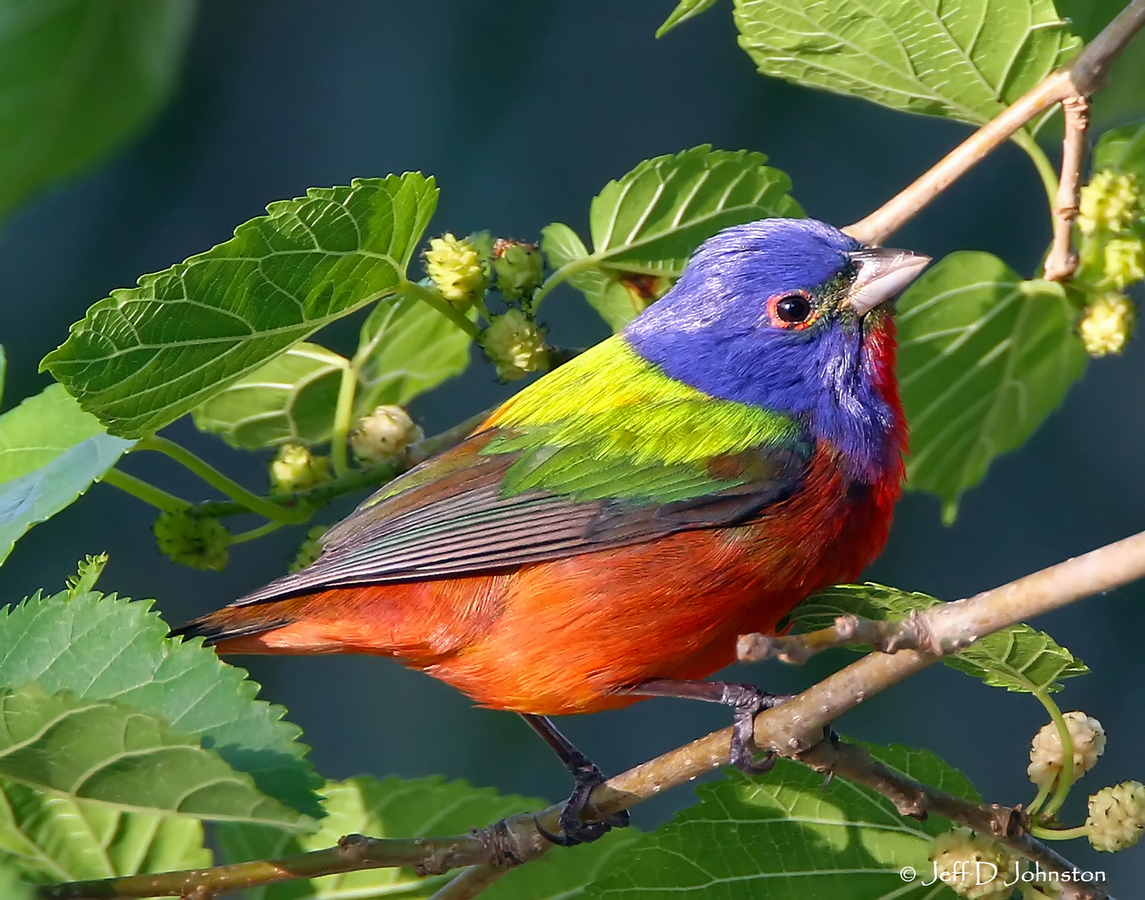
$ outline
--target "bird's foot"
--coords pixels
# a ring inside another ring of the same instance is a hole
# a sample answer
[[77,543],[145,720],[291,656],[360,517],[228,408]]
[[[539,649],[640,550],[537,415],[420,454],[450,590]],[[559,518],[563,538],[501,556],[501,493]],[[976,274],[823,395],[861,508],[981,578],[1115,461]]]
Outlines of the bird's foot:
[[779,695],[768,693],[750,684],[726,683],[724,687],[724,703],[734,709],[734,725],[729,757],[730,763],[747,775],[760,775],[769,771],[775,766],[778,755],[774,750],[767,751],[762,757],[756,757],[760,750],[754,741],[754,719],[761,711],[774,707],[790,699],[790,695]]
[[535,827],[549,841],[560,846],[569,846],[596,841],[613,828],[627,827],[630,823],[630,817],[627,810],[609,814],[600,820],[585,822],[581,818],[593,789],[606,781],[600,770],[586,758],[582,763],[570,768],[575,780],[575,786],[558,819],[560,834],[549,833],[538,821]]

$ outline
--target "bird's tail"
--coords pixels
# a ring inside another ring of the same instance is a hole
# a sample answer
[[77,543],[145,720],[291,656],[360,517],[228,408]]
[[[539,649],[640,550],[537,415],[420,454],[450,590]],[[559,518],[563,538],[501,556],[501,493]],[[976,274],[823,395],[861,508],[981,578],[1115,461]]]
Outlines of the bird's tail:
[[262,641],[252,640],[290,624],[292,619],[281,610],[274,610],[278,603],[246,607],[227,607],[190,621],[171,630],[168,636],[186,638],[203,637],[205,646],[219,645],[221,652],[272,652]]
[[[436,635],[451,622],[429,586],[417,584],[336,588],[312,593],[251,602],[245,600],[193,620],[172,630],[169,635],[187,638],[202,637],[207,645],[214,645],[220,653],[281,654],[367,653],[415,658],[433,651],[426,635]],[[413,602],[420,596],[422,603]]]

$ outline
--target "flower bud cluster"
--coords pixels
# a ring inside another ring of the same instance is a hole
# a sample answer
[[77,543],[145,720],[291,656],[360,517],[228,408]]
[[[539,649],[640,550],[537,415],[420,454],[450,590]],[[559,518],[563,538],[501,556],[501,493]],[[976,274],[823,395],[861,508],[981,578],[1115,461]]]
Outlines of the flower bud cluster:
[[1141,193],[1135,175],[1115,172],[1109,168],[1095,174],[1081,190],[1077,222],[1079,231],[1087,237],[1103,231],[1113,234],[1125,232],[1142,216]]
[[483,295],[489,283],[489,270],[487,257],[475,236],[459,240],[451,233],[446,233],[442,237],[430,239],[430,249],[425,252],[426,272],[436,288],[447,301],[462,309],[467,308]]
[[1100,296],[1087,306],[1078,327],[1081,338],[1087,353],[1092,357],[1098,358],[1108,355],[1117,355],[1123,351],[1135,328],[1136,322],[1136,309],[1132,301],[1126,296],[1118,292],[1109,292]]
[[1145,280],[1145,200],[1138,179],[1134,174],[1105,169],[1095,174],[1081,190],[1078,219],[1080,268],[1077,277],[1105,292],[1086,306],[1078,329],[1089,356],[1098,357],[1120,353],[1132,335],[1136,318],[1134,303],[1124,294],[1126,288]]

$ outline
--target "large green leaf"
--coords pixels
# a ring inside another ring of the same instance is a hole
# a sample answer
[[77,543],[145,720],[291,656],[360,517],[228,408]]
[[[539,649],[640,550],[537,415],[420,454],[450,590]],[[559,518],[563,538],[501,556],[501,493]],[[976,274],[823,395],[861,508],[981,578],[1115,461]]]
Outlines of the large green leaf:
[[765,166],[766,156],[754,152],[713,150],[706,144],[672,156],[662,156],[642,162],[619,180],[608,183],[592,202],[590,210],[591,254],[571,228],[558,222],[544,229],[542,246],[552,266],[579,290],[615,330],[621,327],[655,298],[632,277],[677,278],[699,243],[726,227],[770,216],[802,217],[802,208],[787,194],[792,182],[782,171]]
[[87,167],[132,137],[167,97],[179,70],[194,11],[194,0],[0,0],[0,177],[0,218],[39,187]]
[[1092,168],[1095,172],[1107,169],[1134,174],[1141,184],[1145,185],[1145,123],[1136,123],[1109,131],[1102,135],[1094,148],[1092,160]]
[[47,356],[42,365],[115,434],[136,438],[156,431],[327,324],[397,289],[437,201],[434,182],[414,172],[382,179],[356,179],[350,187],[314,188],[303,198],[270,204],[267,215],[238,226],[232,239],[161,273],[143,276],[136,288],[118,290],[89,309],[85,319],[73,326],[67,342]]
[[416,397],[464,371],[470,360],[471,336],[452,321],[416,297],[399,297],[378,304],[363,325],[357,359],[360,381],[356,402],[357,414],[364,415],[380,404],[406,405]]
[[94,879],[210,866],[213,854],[203,846],[203,828],[200,820],[147,813],[128,813],[106,806],[44,794],[16,782],[0,782],[0,858],[36,881],[55,882]]
[[[951,667],[980,679],[988,685],[1018,692],[1053,692],[1061,689],[1060,680],[1088,673],[1088,667],[1045,633],[1021,623],[984,637],[957,654],[945,657],[943,661]],[[860,585],[838,585],[816,593],[797,607],[791,617],[798,631],[804,632],[828,627],[841,615],[856,615],[867,619],[898,621],[907,617],[912,610],[929,608],[942,602],[928,595],[868,583]]]
[[[446,782],[437,777],[407,780],[361,776],[343,782],[329,783],[323,791],[329,815],[318,832],[301,836],[268,827],[228,823],[218,826],[218,840],[228,863],[329,848],[348,832],[396,838],[444,837],[483,827],[509,815],[547,806],[543,801],[515,796],[502,796],[487,788],[474,788],[461,781]],[[609,834],[600,842],[554,853],[506,875],[484,894],[495,900],[575,898],[594,875],[640,836],[634,829]],[[248,900],[292,900],[299,897],[326,900],[399,896],[404,899],[428,897],[452,876],[424,878],[407,869],[376,869],[247,890]]]
[[96,480],[106,473],[133,442],[108,435],[95,417],[83,411],[60,385],[53,385],[0,416],[0,561],[7,557],[16,541],[32,526],[49,518],[70,504]]
[[220,434],[231,446],[253,449],[293,442],[311,445],[327,440],[332,430],[336,404],[343,373],[349,367],[349,360],[316,344],[303,341],[251,374],[239,380],[193,410],[195,426],[203,431]]
[[735,18],[741,45],[763,73],[800,84],[859,97],[893,108],[980,124],[989,120],[1069,58],[1079,45],[1057,13],[1051,0],[966,0],[956,3],[939,3],[934,0],[906,0],[876,5],[856,0],[735,0]]
[[[825,786],[822,774],[783,758],[765,778],[753,779],[732,771],[725,780],[696,788],[699,801],[627,849],[623,865],[611,867],[590,887],[587,897],[681,898],[686,897],[755,900],[762,897],[808,900],[954,900],[954,893],[921,884],[931,867],[927,859],[933,836],[949,828],[949,823],[934,816],[922,823],[900,815],[889,799],[839,777]],[[912,778],[974,801],[979,799],[966,778],[928,752],[893,745],[887,748],[869,747],[872,756]],[[909,865],[919,879],[907,882],[899,872]]]
[[0,688],[0,776],[38,790],[76,800],[88,800],[123,810],[216,819],[298,824],[299,814],[259,791],[249,775],[236,771],[215,751],[201,746],[197,738],[178,733],[163,720],[117,701],[82,699],[69,692],[47,693],[40,684],[34,682],[21,686]]
[[903,403],[910,426],[911,452],[907,462],[909,487],[935,492],[944,500],[944,520],[953,521],[961,493],[981,481],[994,457],[1019,447],[1062,401],[1067,390],[1083,373],[1087,357],[1074,329],[1077,312],[1060,285],[1043,281],[1024,281],[998,258],[983,252],[958,252],[943,259],[912,285],[898,302],[899,350],[898,372]]
[[91,592],[30,599],[0,612],[0,686],[18,686],[34,680],[50,694],[69,692],[80,704],[110,701],[161,720],[182,736],[213,749],[226,764],[253,777],[253,783],[268,796],[312,817],[324,814],[312,789],[318,779],[304,758],[307,748],[297,740],[300,729],[282,720],[284,709],[254,699],[259,688],[239,668],[224,664],[198,640],[182,642],[165,638],[167,627],[151,609],[150,601],[132,601]]

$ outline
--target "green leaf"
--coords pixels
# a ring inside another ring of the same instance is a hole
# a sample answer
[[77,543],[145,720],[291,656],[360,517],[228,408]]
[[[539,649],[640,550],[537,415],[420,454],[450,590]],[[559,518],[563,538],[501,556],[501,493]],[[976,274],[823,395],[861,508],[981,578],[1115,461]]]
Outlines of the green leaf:
[[49,518],[68,506],[96,480],[103,476],[133,443],[107,434],[95,418],[82,410],[60,385],[51,385],[39,394],[27,399],[17,407],[0,416],[0,561],[6,558],[17,540],[32,526]]
[[34,900],[34,889],[22,875],[18,866],[6,864],[0,860],[0,896],[8,900]]
[[360,383],[356,399],[356,410],[359,416],[368,414],[374,407],[384,404],[406,405],[416,397],[464,371],[469,363],[472,337],[452,321],[416,297],[397,297],[378,304],[363,325],[357,355]]
[[[30,880],[52,882],[94,879],[210,866],[212,853],[203,846],[203,827],[199,820],[146,813],[126,813],[107,806],[46,795],[16,782],[0,782],[0,859],[24,873]],[[0,896],[9,897],[0,889]]]
[[717,0],[679,0],[678,4],[666,20],[656,31],[656,38],[662,37],[678,25],[704,12],[714,4]]
[[312,789],[318,779],[304,758],[307,748],[297,740],[300,729],[282,720],[284,709],[254,699],[259,686],[245,678],[245,671],[225,664],[198,640],[183,642],[166,638],[167,626],[151,609],[151,601],[133,601],[94,593],[72,596],[65,592],[46,599],[35,597],[3,611],[0,617],[0,686],[17,686],[34,680],[49,693],[69,692],[80,702],[113,701],[159,719],[178,732],[213,749],[230,766],[253,777],[254,784],[268,796],[314,818],[324,814]]
[[0,345],[0,400],[2,400],[6,377],[6,356],[3,347]]
[[1024,281],[998,258],[983,252],[958,252],[946,257],[914,283],[898,302],[899,354],[898,371],[903,403],[910,426],[911,452],[907,460],[908,487],[937,493],[944,501],[944,520],[953,521],[960,494],[983,479],[993,458],[1020,446],[1063,399],[1068,388],[1083,374],[1087,357],[1074,329],[1077,313],[1062,286],[1044,281]]
[[[943,661],[951,667],[978,678],[988,685],[1016,692],[1053,692],[1061,689],[1060,679],[1088,674],[1088,667],[1045,633],[1021,623],[984,637],[956,655],[945,657]],[[942,602],[928,595],[904,591],[872,583],[861,585],[838,585],[814,594],[796,608],[791,617],[798,631],[804,632],[829,627],[840,615],[854,615],[873,620],[901,621],[913,610],[930,608]]]
[[[475,788],[461,781],[446,782],[438,777],[407,780],[361,776],[342,782],[329,782],[322,791],[329,814],[319,831],[309,835],[293,835],[274,828],[226,823],[217,827],[218,841],[228,862],[247,861],[328,848],[349,832],[396,838],[444,837],[483,827],[509,815],[546,806],[545,801],[515,796],[502,796],[488,788]],[[526,897],[536,900],[574,897],[588,880],[587,875],[597,870],[640,836],[633,829],[610,834],[597,843],[547,855],[544,859],[509,873],[486,893],[494,900]],[[248,900],[292,900],[296,898],[367,898],[396,895],[406,898],[428,897],[452,876],[421,878],[410,869],[376,869],[247,890]]]
[[161,273],[143,276],[136,288],[118,290],[89,309],[85,319],[73,326],[68,340],[42,363],[88,411],[99,417],[113,434],[134,438],[155,432],[329,323],[395,291],[404,280],[409,260],[435,207],[437,191],[432,180],[413,172],[381,179],[357,179],[350,187],[312,188],[304,198],[270,204],[267,215],[238,226],[234,238]]
[[1067,31],[1051,0],[970,0],[942,5],[931,0],[903,0],[897,3],[873,5],[856,0],[735,0],[735,18],[741,45],[764,74],[812,87],[859,97],[893,108],[982,125],[1072,56],[1081,42]]
[[195,8],[194,0],[120,0],[116,2],[5,0],[0,5],[0,132],[0,218],[41,186],[85,169],[133,137],[166,99],[179,71]]
[[1094,172],[1108,169],[1136,175],[1139,181],[1145,185],[1145,123],[1136,123],[1105,132],[1098,141],[1093,151],[1092,168]]
[[[350,361],[318,345],[303,342],[224,390],[193,410],[195,424],[200,430],[219,434],[232,446],[255,449],[291,442],[313,445],[328,441],[333,430],[336,404],[343,374],[350,366]],[[469,363],[471,336],[417,297],[392,297],[378,304],[364,323],[355,363],[358,381],[354,412],[364,416],[381,404],[407,405],[414,397],[461,373]]]
[[659,295],[641,276],[664,279],[678,278],[698,244],[726,227],[770,216],[802,217],[803,211],[787,193],[792,184],[784,172],[765,166],[766,156],[757,152],[712,150],[708,144],[671,156],[662,156],[642,162],[619,180],[609,182],[593,200],[590,209],[590,227],[594,248],[591,254],[569,226],[557,222],[542,230],[542,247],[556,272],[553,278],[567,278],[616,331]]
[[315,344],[304,342],[298,344],[251,374],[232,384],[193,410],[194,424],[202,431],[219,434],[230,446],[255,449],[291,442],[312,445],[328,440],[332,430],[336,404],[343,372],[350,366],[346,358]]
[[298,824],[299,814],[260,792],[249,775],[235,771],[217,752],[201,747],[199,739],[175,732],[165,721],[122,703],[83,699],[70,692],[47,693],[41,684],[33,682],[22,686],[0,688],[0,776],[33,788],[72,799],[93,801],[123,810],[205,818]]
[[[953,899],[954,895],[922,884],[931,868],[928,858],[932,838],[951,826],[937,816],[920,823],[899,814],[890,800],[866,788],[839,778],[825,785],[822,775],[797,763],[781,758],[772,772],[759,780],[731,771],[724,780],[696,788],[698,802],[627,849],[623,865],[612,867],[590,887],[587,896],[594,898],[718,897],[722,900],[755,900],[762,897],[826,900]],[[867,748],[875,758],[910,777],[974,801],[980,799],[965,777],[929,752],[897,746]],[[899,870],[911,865],[920,878],[905,884]]]

